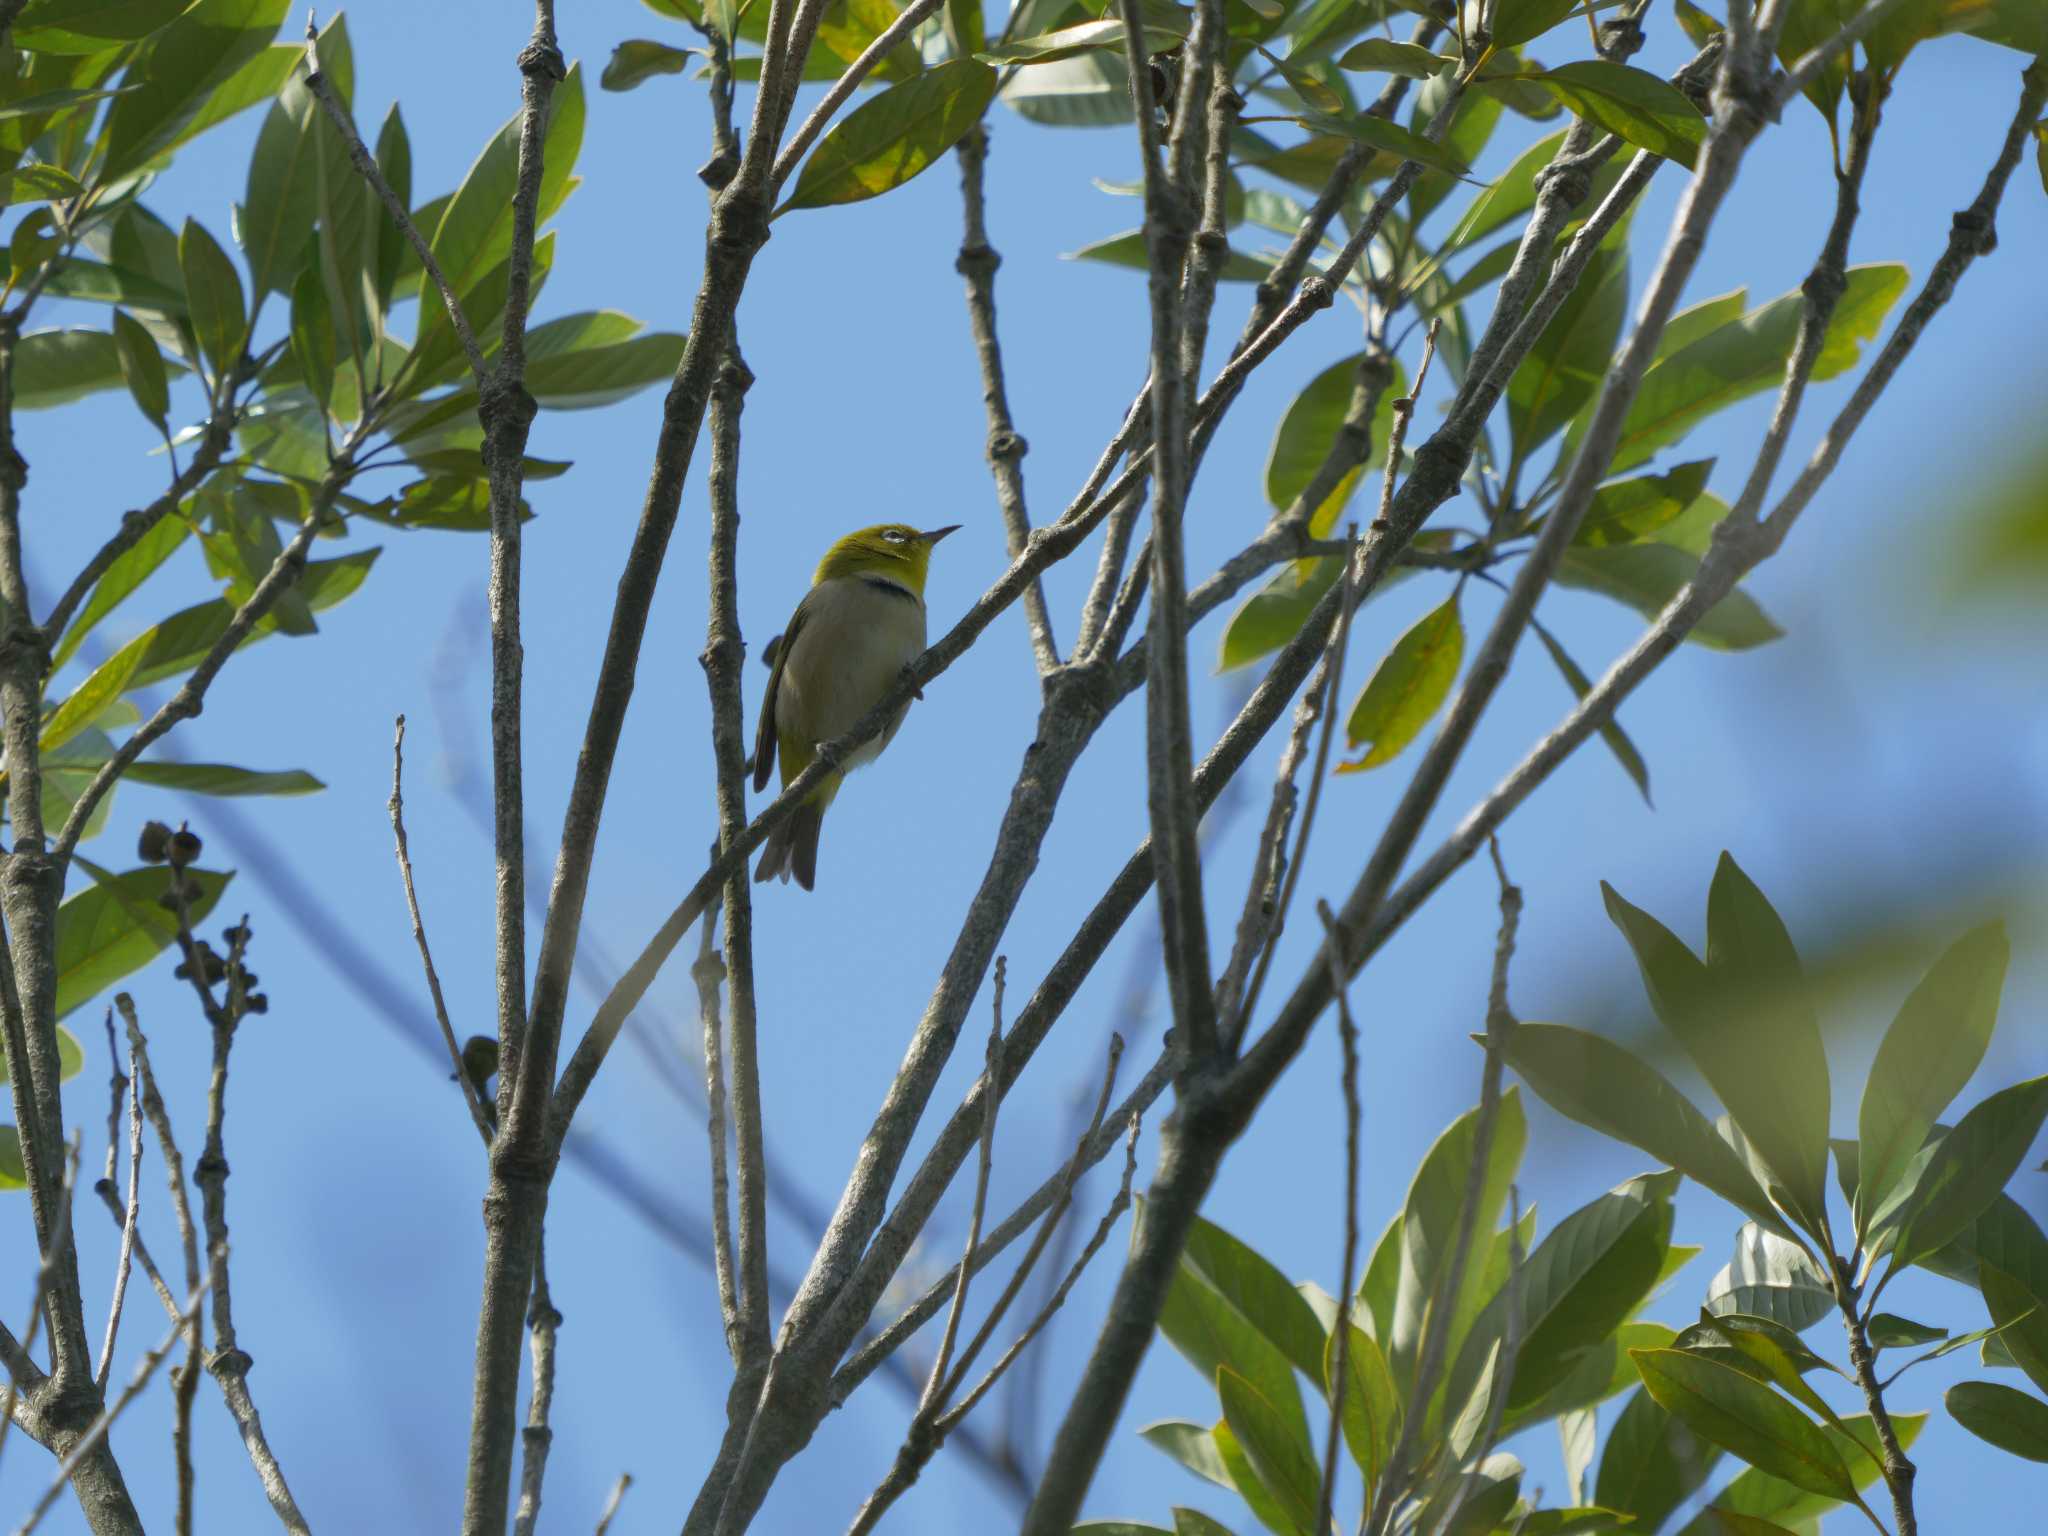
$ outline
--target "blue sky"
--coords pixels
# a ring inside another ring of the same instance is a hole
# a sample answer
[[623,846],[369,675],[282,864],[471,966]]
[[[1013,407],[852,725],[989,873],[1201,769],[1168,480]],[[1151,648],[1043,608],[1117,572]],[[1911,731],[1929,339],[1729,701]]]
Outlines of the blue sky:
[[[423,905],[460,1033],[491,1019],[490,850],[462,786],[488,756],[481,538],[374,531],[386,550],[366,588],[307,641],[268,643],[236,659],[177,745],[189,757],[319,773],[323,795],[221,807],[126,787],[96,858],[127,850],[142,818],[191,816],[214,862],[243,868],[222,910],[251,913],[270,1011],[238,1043],[228,1123],[237,1314],[265,1427],[316,1530],[446,1530],[459,1506],[480,1253],[481,1155],[446,1071],[406,1036],[424,1008],[385,822],[392,716],[410,715],[408,820]],[[1926,961],[1988,906],[2008,915],[2017,949],[1998,1038],[1964,1101],[2044,1068],[2041,868],[2048,823],[2038,615],[1945,599],[1937,575],[1960,491],[2040,417],[2047,203],[2028,163],[2007,196],[1996,257],[1978,264],[1781,555],[1751,585],[1789,637],[1740,656],[1685,649],[1623,712],[1654,774],[1654,812],[1597,748],[1570,762],[1506,828],[1503,850],[1529,900],[1512,996],[1522,1015],[1628,1031],[1643,1012],[1625,949],[1599,910],[1602,877],[1697,941],[1714,856],[1730,848],[1816,952],[1872,915],[1935,912],[1886,944],[1887,967],[1829,999],[1837,1130],[1850,1128],[1872,1039]],[[958,277],[958,190],[950,162],[882,200],[778,221],[739,316],[752,371],[742,472],[741,620],[758,654],[838,532],[883,519],[966,526],[937,553],[929,596],[935,629],[971,602],[1004,564]],[[829,1207],[943,961],[1030,737],[1036,693],[1021,614],[1011,612],[932,687],[881,765],[851,782],[828,821],[815,894],[774,886],[756,904],[765,1094],[778,1175],[812,1207]],[[727,1368],[710,1275],[572,1165],[555,1186],[548,1245],[563,1329],[545,1529],[587,1529],[620,1470],[636,1479],[615,1531],[673,1530],[721,1430]],[[1001,324],[1033,518],[1050,519],[1075,491],[1142,374],[1147,318],[1139,275],[1058,256],[1132,225],[1137,207],[1088,185],[1137,173],[1129,130],[1044,131],[997,109],[989,177]],[[548,867],[618,571],[642,499],[659,391],[602,412],[542,415],[531,451],[577,467],[533,489],[526,561],[526,774],[536,870]],[[585,922],[594,949],[628,959],[695,875],[713,822],[703,680],[702,454],[649,628]],[[699,276],[708,116],[700,84],[664,77],[625,97],[591,91],[589,129],[539,318],[602,306],[680,330]],[[1380,1230],[1429,1139],[1473,1099],[1495,891],[1472,867],[1411,923],[1352,989],[1367,1044],[1364,1232]],[[1956,39],[1916,55],[1887,111],[1853,257],[1927,268],[1988,163],[2017,91],[2018,56]],[[361,123],[404,103],[421,197],[451,186],[515,103],[523,7],[445,0],[352,9]],[[1341,1234],[1336,1043],[1319,1033],[1226,1166],[1207,1211],[1297,1277],[1335,1287]],[[164,465],[122,396],[22,420],[31,578],[42,605],[125,508],[155,495]],[[1134,845],[1144,818],[1140,710],[1114,716],[1074,776],[1004,948],[1021,999]],[[991,1206],[1005,1211],[1055,1166],[1073,1097],[1093,1087],[1109,1028],[1132,1035],[1127,1081],[1166,1027],[1140,914],[1005,1106]],[[1756,148],[1688,292],[1773,298],[1801,281],[1828,217],[1826,134],[1802,102]],[[702,1129],[652,1061],[697,1031],[686,965],[673,965],[588,1100],[583,1120],[662,1201],[702,1210]],[[1257,531],[1270,431],[1296,390],[1358,342],[1340,305],[1258,372],[1204,465],[1189,512],[1190,566],[1204,571]],[[1182,1501],[1250,1530],[1250,1517],[1130,1433],[1155,1417],[1214,1417],[1214,1395],[1164,1346],[1149,1359],[1087,1509],[1160,1522]],[[763,1532],[841,1529],[895,1451],[910,1405],[880,1381],[828,1421],[768,1502]],[[1937,1410],[1916,1453],[1929,1529],[1965,1528],[2016,1508],[2040,1477],[1946,1423],[1937,1402],[1969,1356],[1909,1376],[1898,1402]],[[1570,703],[1547,662],[1525,651],[1448,788],[1429,846]],[[1347,891],[1403,782],[1408,762],[1330,784],[1296,913]],[[1520,1190],[1550,1220],[1643,1168],[1644,1160],[1535,1108]],[[205,1029],[166,962],[132,983],[189,1159],[202,1132]],[[253,112],[189,150],[149,200],[225,234],[259,118]],[[217,1393],[201,1386],[200,1527],[259,1531],[269,1517]],[[1053,1331],[1027,1452],[1040,1456],[1115,1273],[1117,1234]],[[1274,753],[1261,752],[1212,848],[1212,932],[1234,920]],[[898,1508],[896,1529],[954,1531],[997,1526],[985,1483],[944,1460]],[[1732,1245],[1733,1214],[1688,1189],[1675,1236],[1707,1247],[1652,1314],[1682,1324]],[[683,38],[633,0],[565,8],[564,50],[594,74],[623,37]],[[1635,614],[1585,594],[1555,593],[1541,613],[1594,672],[1639,632]],[[145,1509],[169,1508],[168,1406],[156,1390],[115,1436]],[[1768,407],[1758,400],[1695,432],[1683,455],[1724,454],[1712,488],[1731,495]],[[1441,594],[1417,581],[1359,616],[1351,679]],[[66,1105],[99,1163],[105,1050],[91,1010],[73,1019],[90,1058]],[[1896,1309],[1962,1329],[1984,1321],[1975,1296],[1915,1277]],[[206,590],[195,560],[108,625],[109,641]],[[104,1305],[114,1234],[88,1211],[79,1225],[90,1315]],[[1639,287],[1680,186],[1667,169],[1635,218]],[[0,1460],[0,1510],[25,1507],[48,1464],[23,1443]],[[1205,742],[1233,712],[1241,681],[1198,671],[1193,714]],[[964,1185],[940,1210],[918,1273],[950,1263],[967,1220]],[[144,1293],[129,1309],[117,1377],[163,1327]],[[1051,579],[1056,631],[1069,644],[1087,558]],[[153,1152],[143,1189],[153,1248],[175,1251]],[[1848,385],[1817,386],[1793,450],[1802,459]],[[287,888],[253,874],[265,844],[321,915],[294,921]],[[1643,63],[1668,69],[1683,52],[1661,7]],[[810,1234],[778,1219],[775,1264],[800,1273]],[[1276,967],[1283,985],[1303,963],[1313,924],[1297,920]],[[966,1046],[935,1099],[955,1103],[981,1058]],[[1215,330],[1234,336],[1247,289],[1227,288]],[[1510,118],[1484,172],[1534,136]],[[1111,1193],[1105,1171],[1079,1197],[1089,1225]],[[393,983],[410,1015],[367,1001],[363,987]],[[1533,1477],[1557,1488],[1548,1440],[1537,1436]],[[6,1248],[27,1287],[25,1224]],[[2037,1173],[2014,1193],[2048,1216]]]

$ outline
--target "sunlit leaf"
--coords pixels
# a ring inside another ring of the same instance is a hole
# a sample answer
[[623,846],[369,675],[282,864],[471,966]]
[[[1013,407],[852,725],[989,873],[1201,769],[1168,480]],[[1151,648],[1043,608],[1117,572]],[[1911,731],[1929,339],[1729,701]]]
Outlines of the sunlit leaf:
[[1445,702],[1461,665],[1465,637],[1455,594],[1411,628],[1384,657],[1349,712],[1345,728],[1348,745],[1366,749],[1362,755],[1339,765],[1337,772],[1354,772],[1380,766],[1398,756],[1419,734]]
[[[115,876],[82,859],[75,861],[93,876],[95,884],[64,902],[58,912],[56,955],[56,1012],[64,1017],[149,961],[177,938],[177,919],[159,900],[168,893],[173,872],[165,866],[146,867]],[[187,869],[183,876],[194,889],[186,907],[189,920],[196,925],[210,913],[233,874]]]
[[2048,1402],[2005,1384],[1968,1380],[1952,1386],[1943,1397],[1951,1417],[1977,1437],[2005,1451],[2031,1461],[2048,1462]]
[[976,59],[953,59],[883,90],[834,126],[817,145],[797,175],[795,188],[776,213],[870,199],[910,180],[956,144],[980,120],[994,94],[999,78],[996,70]]
[[1839,1451],[1820,1428],[1767,1387],[1743,1373],[1719,1362],[1677,1350],[1632,1352],[1649,1394],[1697,1433],[1756,1467],[1796,1486],[1834,1498],[1854,1499],[1855,1489]]

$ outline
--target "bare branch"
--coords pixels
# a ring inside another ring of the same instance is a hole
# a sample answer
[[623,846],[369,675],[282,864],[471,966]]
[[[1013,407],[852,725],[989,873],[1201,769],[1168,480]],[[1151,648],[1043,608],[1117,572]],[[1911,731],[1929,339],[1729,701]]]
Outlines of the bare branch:
[[[984,123],[969,132],[955,149],[961,172],[964,232],[955,266],[966,281],[969,316],[980,371],[988,432],[986,454],[995,482],[1011,559],[1022,553],[1031,535],[1020,463],[1029,447],[1016,431],[1011,414],[996,323],[994,279],[1002,258],[988,243],[985,214],[984,171],[990,138]],[[1041,581],[1034,579],[1022,594],[1035,662],[1042,679],[1061,664]]]
[[716,908],[703,919],[698,954],[690,972],[698,993],[706,1079],[711,1223],[715,1278],[727,1347],[736,1368],[743,1368],[747,1351],[735,1276],[729,1194],[726,1101],[723,1065],[721,988],[727,970],[713,943]]
[[593,1536],[605,1536],[619,1508],[623,1498],[633,1481],[631,1473],[621,1473],[613,1487],[600,1514]]
[[1324,953],[1332,970],[1343,1062],[1340,1083],[1345,1112],[1345,1186],[1342,1253],[1337,1317],[1334,1329],[1335,1352],[1330,1387],[1330,1410],[1324,1453],[1319,1511],[1313,1530],[1329,1530],[1337,1475],[1337,1458],[1345,1400],[1349,1384],[1350,1337],[1356,1262],[1359,1242],[1358,1215],[1361,1110],[1358,1089],[1358,1030],[1349,1008],[1347,985],[1337,954],[1335,920],[1325,901],[1316,905],[1325,930]]
[[397,858],[414,937],[418,947],[436,1019],[448,1051],[453,1072],[486,1148],[490,1145],[493,1133],[492,1119],[481,1100],[478,1089],[462,1059],[462,1051],[450,1019],[438,974],[433,962],[416,893],[403,818],[402,776],[405,715],[398,715],[395,721],[392,792],[387,805],[394,833]]
[[[123,1074],[118,1065],[119,1057],[114,1047],[111,1006],[107,1015],[107,1031],[113,1078],[113,1107],[110,1111],[110,1131],[117,1120],[122,1099],[128,1100],[128,1143],[129,1177],[125,1213],[121,1218],[121,1243],[100,1360],[95,1376],[96,1388],[104,1395],[138,1238],[140,1161],[142,1150],[142,1122],[138,1087],[131,1074]],[[116,1143],[110,1133],[108,1177],[98,1187],[110,1202],[115,1174]]]
[[550,1416],[554,1386],[556,1337],[563,1316],[553,1307],[547,1285],[544,1242],[536,1257],[533,1299],[528,1318],[532,1377],[528,1421],[522,1432],[522,1473],[520,1498],[513,1524],[513,1536],[533,1536],[541,1504],[545,1471],[552,1440]]

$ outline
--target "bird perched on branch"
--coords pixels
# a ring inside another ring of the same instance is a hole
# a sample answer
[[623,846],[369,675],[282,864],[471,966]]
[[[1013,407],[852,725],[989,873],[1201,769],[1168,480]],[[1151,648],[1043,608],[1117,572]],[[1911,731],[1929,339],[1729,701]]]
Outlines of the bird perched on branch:
[[[772,671],[761,709],[753,763],[755,789],[763,789],[779,752],[784,788],[812,763],[818,747],[849,732],[884,696],[927,644],[924,593],[931,548],[959,525],[924,531],[893,522],[863,529],[837,540],[817,568],[812,585],[785,629],[763,656]],[[851,753],[843,767],[828,774],[789,820],[770,834],[755,873],[756,881],[794,876],[804,890],[813,889],[821,822],[846,772],[877,757],[898,730],[905,711],[899,709],[880,734]]]

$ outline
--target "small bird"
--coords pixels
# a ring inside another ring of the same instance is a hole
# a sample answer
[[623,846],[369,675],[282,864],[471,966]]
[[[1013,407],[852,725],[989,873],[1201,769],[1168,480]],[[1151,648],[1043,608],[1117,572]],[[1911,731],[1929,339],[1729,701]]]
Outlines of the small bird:
[[[926,646],[925,587],[931,548],[959,524],[925,531],[892,522],[862,529],[837,540],[817,567],[812,586],[764,657],[772,670],[760,714],[753,763],[755,790],[764,789],[779,750],[784,787],[810,766],[819,745],[845,735],[883,697]],[[754,880],[795,877],[802,889],[813,890],[821,821],[846,772],[877,757],[900,728],[905,710],[899,710],[880,735],[853,752],[843,768],[828,775],[793,816],[768,837]]]

